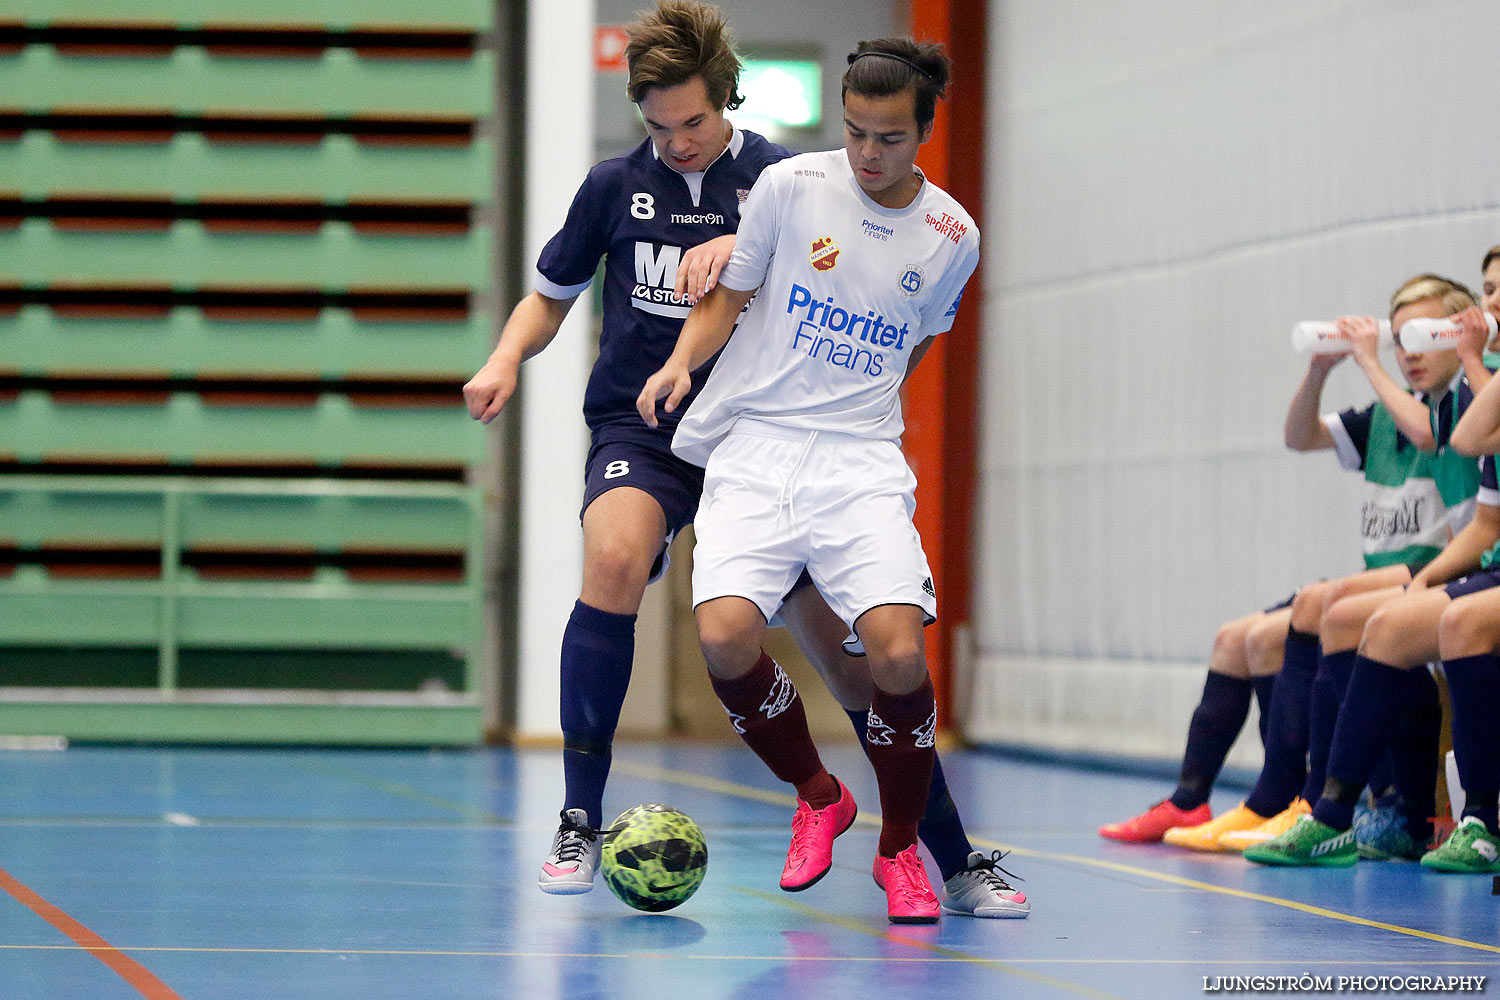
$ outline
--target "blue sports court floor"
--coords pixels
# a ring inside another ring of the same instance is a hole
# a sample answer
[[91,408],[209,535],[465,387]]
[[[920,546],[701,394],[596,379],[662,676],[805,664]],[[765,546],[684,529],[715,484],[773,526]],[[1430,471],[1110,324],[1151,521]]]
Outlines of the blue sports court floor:
[[[1222,977],[1490,977],[1486,992],[1500,991],[1500,904],[1488,877],[1436,876],[1409,864],[1363,862],[1352,870],[1310,872],[1254,868],[1240,859],[1102,842],[1095,828],[1150,804],[1168,783],[968,752],[946,755],[946,768],[977,846],[1014,849],[1005,866],[1024,877],[1034,914],[1023,922],[947,917],[937,926],[893,928],[868,872],[877,830],[863,821],[837,842],[834,871],[811,891],[791,896],[776,889],[792,801],[749,753],[736,745],[628,744],[619,748],[607,808],[664,800],[692,814],[705,829],[710,845],[709,877],[694,899],[667,915],[625,909],[602,884],[586,897],[548,897],[535,889],[535,871],[555,829],[560,765],[554,752],[427,752],[75,747],[62,752],[0,751],[0,997],[9,1000],[363,1000],[390,998],[804,998],[882,997],[1153,998],[1209,995]],[[824,755],[871,813],[879,809],[872,774],[851,742]],[[1216,810],[1234,804],[1228,792],[1215,797]]]

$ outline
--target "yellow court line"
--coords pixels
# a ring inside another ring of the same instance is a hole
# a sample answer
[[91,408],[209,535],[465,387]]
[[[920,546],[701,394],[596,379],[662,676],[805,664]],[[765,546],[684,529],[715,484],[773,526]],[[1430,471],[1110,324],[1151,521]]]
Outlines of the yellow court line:
[[[1278,897],[1228,887],[1101,859],[1024,848],[980,838],[970,838],[974,846],[1009,851],[1020,856],[1093,867],[1164,882],[1182,887],[1275,905],[1312,915],[1459,947],[1500,954],[1500,946],[1482,943],[1372,920],[1354,915]],[[744,799],[795,806],[795,797],[784,793],[772,793],[731,782],[655,766],[618,761],[613,764],[613,770],[630,773],[637,777],[658,779]],[[862,810],[856,821],[877,827],[881,821],[878,813]]]
[[746,887],[734,886],[736,890],[811,918],[882,940],[891,941],[939,956],[945,959],[995,969],[1028,981],[1097,1000],[1121,1000],[1116,996],[1077,983],[1021,968],[1014,964],[973,955],[894,931],[884,927],[878,929],[855,919],[834,915],[786,898]]

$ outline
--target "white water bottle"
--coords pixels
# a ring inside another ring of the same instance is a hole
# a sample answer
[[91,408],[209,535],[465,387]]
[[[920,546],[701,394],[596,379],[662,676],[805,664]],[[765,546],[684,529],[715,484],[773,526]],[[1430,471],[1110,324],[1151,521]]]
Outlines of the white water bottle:
[[[1351,348],[1350,342],[1333,321],[1315,321],[1309,320],[1296,323],[1292,329],[1292,347],[1300,353],[1327,354],[1348,352]],[[1379,320],[1379,334],[1382,340],[1391,336],[1391,326],[1389,320]]]
[[[1409,353],[1422,353],[1456,348],[1462,327],[1450,318],[1414,318],[1403,324],[1400,331],[1401,343],[1404,350]],[[1496,319],[1492,314],[1484,312],[1490,338],[1495,337],[1498,328]]]

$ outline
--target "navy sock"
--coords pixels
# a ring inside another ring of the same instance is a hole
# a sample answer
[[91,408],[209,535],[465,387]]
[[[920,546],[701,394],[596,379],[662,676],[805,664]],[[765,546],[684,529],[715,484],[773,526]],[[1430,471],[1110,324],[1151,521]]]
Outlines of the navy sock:
[[1481,819],[1491,833],[1500,835],[1500,823],[1497,819],[1497,801],[1500,797],[1500,740],[1496,739],[1495,727],[1500,715],[1500,658],[1491,654],[1444,661],[1450,689],[1453,715],[1452,724],[1454,748],[1461,783],[1465,791],[1464,817],[1472,815]]
[[[931,853],[941,872],[944,882],[967,868],[969,854],[973,851],[944,776],[939,755],[935,756],[926,809],[918,825],[918,837]],[[863,710],[846,710],[867,755],[870,751],[866,741],[868,712]]]
[[1172,804],[1180,809],[1191,810],[1207,802],[1214,782],[1248,715],[1252,689],[1250,680],[1236,678],[1210,670],[1207,674],[1201,698],[1191,720],[1178,785],[1170,797]]
[[1340,706],[1347,690],[1357,652],[1353,649],[1325,655],[1320,658],[1311,692],[1308,734],[1308,769],[1300,795],[1306,802],[1314,803],[1320,795],[1325,782],[1327,761]]
[[[1442,723],[1442,712],[1438,688],[1430,672],[1423,666],[1411,670],[1403,700],[1402,712],[1387,754],[1382,755],[1382,762],[1388,761],[1397,793],[1397,808],[1404,818],[1406,828],[1416,842],[1424,845],[1432,836],[1431,820],[1435,813],[1438,762]],[[1373,788],[1378,779],[1373,775],[1369,780]],[[1376,775],[1383,769],[1382,763],[1377,763]]]
[[1269,817],[1287,808],[1305,780],[1310,695],[1319,657],[1319,644],[1315,635],[1289,630],[1285,646],[1283,667],[1275,682],[1271,702],[1270,719],[1265,738],[1265,760],[1257,782],[1246,800],[1246,806],[1259,815]]
[[592,607],[578,600],[564,630],[561,658],[561,721],[564,739],[564,808],[583,808],[592,827],[602,827],[602,799],[610,767],[612,741],[628,687],[633,662],[636,615],[613,614]]
[[1401,716],[1403,697],[1409,690],[1411,681],[1408,671],[1358,655],[1335,729],[1327,766],[1328,776],[1323,793],[1314,808],[1314,818],[1339,831],[1350,829],[1354,806],[1381,756],[1386,750]]
[[1251,682],[1254,692],[1258,713],[1258,729],[1263,746],[1265,742],[1270,721],[1271,703],[1277,674],[1252,677]]

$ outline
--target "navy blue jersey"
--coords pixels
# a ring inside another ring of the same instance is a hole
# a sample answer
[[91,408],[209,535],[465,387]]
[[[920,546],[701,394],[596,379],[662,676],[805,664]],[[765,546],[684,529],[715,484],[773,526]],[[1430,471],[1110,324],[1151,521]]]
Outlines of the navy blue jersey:
[[672,293],[676,271],[684,250],[737,230],[740,208],[763,168],[792,154],[757,134],[735,129],[727,150],[700,175],[684,175],[659,160],[649,138],[627,155],[602,162],[592,169],[574,199],[562,229],[545,245],[538,262],[537,290],[548,297],[566,300],[588,288],[602,256],[605,260],[600,349],[585,392],[584,413],[594,444],[629,440],[668,451],[677,422],[706,379],[712,360],[694,375],[692,392],[673,414],[659,413],[659,427],[653,430],[641,420],[634,403],[648,377],[657,371],[671,354],[690,306]]

